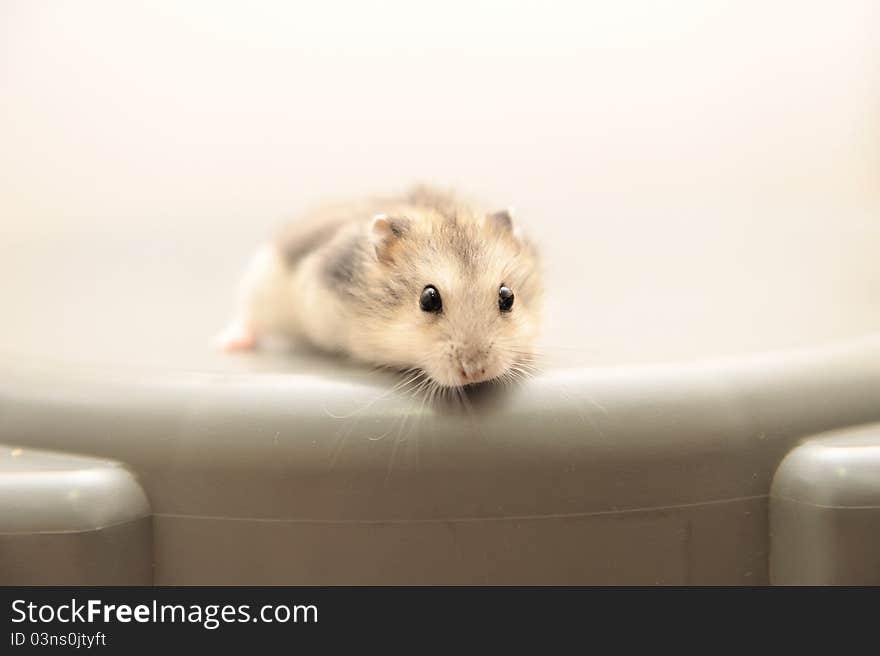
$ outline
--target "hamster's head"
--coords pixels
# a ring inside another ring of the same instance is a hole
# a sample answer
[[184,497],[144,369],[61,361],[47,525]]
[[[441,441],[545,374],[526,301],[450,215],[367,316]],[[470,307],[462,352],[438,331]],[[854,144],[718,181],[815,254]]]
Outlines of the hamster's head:
[[542,281],[536,251],[514,223],[508,210],[482,215],[463,210],[445,214],[424,209],[398,216],[377,215],[368,226],[375,259],[370,284],[373,310],[364,326],[373,338],[369,341],[373,359],[405,368],[418,368],[442,387],[460,387],[524,372],[533,358],[541,311]]

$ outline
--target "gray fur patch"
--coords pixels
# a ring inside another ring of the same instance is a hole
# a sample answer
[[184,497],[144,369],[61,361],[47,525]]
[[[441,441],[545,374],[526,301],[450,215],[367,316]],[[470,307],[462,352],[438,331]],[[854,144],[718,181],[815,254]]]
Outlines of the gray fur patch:
[[321,225],[316,229],[304,232],[291,230],[288,235],[283,236],[279,243],[279,248],[287,265],[293,267],[306,255],[328,240],[339,227],[334,224]]
[[356,284],[359,272],[363,263],[363,252],[361,246],[361,239],[356,235],[352,235],[338,246],[325,260],[322,272],[327,283],[341,293],[352,293],[351,288]]

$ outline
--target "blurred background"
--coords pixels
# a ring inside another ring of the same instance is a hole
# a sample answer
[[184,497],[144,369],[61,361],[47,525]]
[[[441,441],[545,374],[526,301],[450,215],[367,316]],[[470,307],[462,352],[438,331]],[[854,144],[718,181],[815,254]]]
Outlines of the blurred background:
[[0,352],[10,355],[145,365],[227,367],[210,352],[211,337],[232,313],[234,283],[254,248],[279,225],[318,200],[400,190],[416,180],[449,185],[500,206],[513,205],[546,254],[550,293],[546,313],[548,352],[572,348],[568,361],[584,365],[666,361],[732,355],[853,338],[880,330],[880,5],[872,0],[743,2],[713,0],[658,2],[495,1],[153,2],[0,0]]

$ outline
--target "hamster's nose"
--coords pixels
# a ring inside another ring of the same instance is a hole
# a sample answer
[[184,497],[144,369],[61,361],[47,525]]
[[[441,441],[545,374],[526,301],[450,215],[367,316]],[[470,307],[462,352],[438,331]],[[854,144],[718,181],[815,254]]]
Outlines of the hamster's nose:
[[486,368],[484,363],[461,361],[460,365],[459,373],[464,383],[475,382],[482,380],[486,372]]

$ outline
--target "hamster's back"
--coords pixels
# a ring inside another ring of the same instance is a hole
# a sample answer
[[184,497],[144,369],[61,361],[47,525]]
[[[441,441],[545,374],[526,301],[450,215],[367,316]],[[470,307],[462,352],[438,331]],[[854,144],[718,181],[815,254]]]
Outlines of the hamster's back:
[[378,214],[398,212],[407,208],[429,208],[445,214],[453,211],[459,201],[451,191],[442,190],[423,185],[413,186],[406,194],[394,196],[377,196],[354,202],[339,202],[323,205],[306,212],[301,218],[290,222],[278,233],[275,242],[279,252],[288,266],[293,267],[304,257],[332,239],[345,224],[366,221]]

